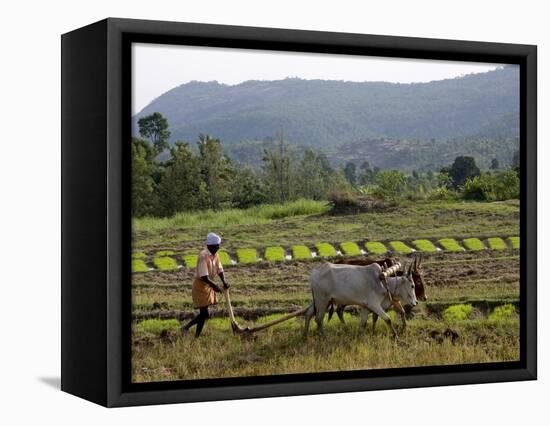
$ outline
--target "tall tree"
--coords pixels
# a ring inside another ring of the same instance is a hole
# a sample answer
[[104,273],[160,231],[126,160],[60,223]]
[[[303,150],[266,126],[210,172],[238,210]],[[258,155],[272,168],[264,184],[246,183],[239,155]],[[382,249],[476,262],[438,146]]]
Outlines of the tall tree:
[[139,132],[142,137],[149,138],[157,153],[161,153],[165,149],[169,147],[168,140],[170,136],[170,132],[168,129],[168,121],[158,112],[154,112],[153,114],[143,117],[138,120]]
[[347,162],[344,168],[344,173],[346,177],[346,178],[350,184],[355,186],[357,182],[356,167],[355,163],[351,162]]
[[206,193],[203,201],[205,207],[213,209],[220,209],[224,201],[229,201],[230,195],[229,187],[230,185],[232,167],[230,161],[223,153],[220,141],[208,135],[201,135],[200,134],[198,143],[200,167],[202,179],[206,186]]
[[275,202],[282,203],[292,199],[295,180],[293,176],[294,172],[288,145],[284,141],[282,133],[278,132],[276,146],[270,150],[264,150],[264,176],[270,199]]
[[[476,176],[480,176],[481,173],[475,162],[475,158],[468,156],[459,156],[455,158],[453,163],[448,170],[448,173],[452,179],[453,185],[456,188],[463,185],[466,181],[468,179]],[[444,171],[442,168],[442,172]]]
[[310,149],[306,149],[303,155],[298,172],[298,177],[299,195],[305,198],[319,200],[326,196],[327,179],[331,174],[327,172],[327,168],[323,166],[323,158]]
[[132,169],[132,215],[136,217],[140,217],[145,215],[154,213],[153,209],[155,205],[154,198],[154,192],[155,186],[152,177],[154,166],[151,154],[152,149],[148,142],[139,139],[133,138],[131,147],[132,157],[132,161],[131,165]]

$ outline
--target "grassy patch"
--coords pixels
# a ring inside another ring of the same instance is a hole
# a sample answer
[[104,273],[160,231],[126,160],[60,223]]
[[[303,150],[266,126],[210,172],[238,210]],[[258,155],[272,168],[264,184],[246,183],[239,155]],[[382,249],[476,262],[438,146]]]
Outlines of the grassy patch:
[[502,238],[496,237],[491,237],[493,238],[488,238],[487,242],[489,247],[494,250],[504,250],[507,248],[506,244]]
[[400,241],[392,241],[389,243],[391,248],[396,252],[402,254],[408,254],[413,252],[413,250],[404,243]]
[[481,240],[477,238],[468,238],[463,240],[463,243],[466,248],[471,251],[480,251],[485,249],[485,247]]
[[257,257],[257,253],[255,249],[237,249],[236,254],[237,254],[238,262],[240,263],[247,264],[254,263],[258,261]]
[[429,240],[414,240],[413,243],[418,250],[422,252],[427,252],[432,253],[437,252],[437,249],[433,243]]
[[331,244],[327,243],[316,243],[315,246],[318,252],[318,255],[322,257],[327,257],[336,256],[337,254],[335,249]]
[[387,253],[387,249],[382,242],[367,242],[365,245],[366,248],[368,253],[377,254],[382,254]]
[[454,252],[459,252],[464,251],[463,247],[461,247],[455,239],[447,238],[442,239],[438,240],[438,242],[442,247],[445,251]]
[[134,259],[142,259],[146,258],[146,254],[140,251],[136,252],[132,252],[131,256],[133,260]]
[[198,255],[190,254],[186,255],[183,255],[182,258],[183,261],[185,266],[190,269],[195,268],[197,264],[198,259]]
[[132,272],[148,272],[149,270],[144,261],[140,259],[132,259],[132,263],[131,268],[132,268]]
[[493,311],[489,316],[489,320],[494,321],[500,321],[509,319],[516,315],[516,311],[514,305],[510,304],[506,304],[501,306],[496,307]]
[[514,236],[516,237],[509,237],[508,240],[510,243],[513,249],[519,249],[520,247],[520,237]]
[[135,330],[141,332],[149,333],[153,334],[158,335],[164,330],[178,331],[180,328],[180,322],[175,319],[164,320],[158,319],[148,319],[140,322],[135,325]]
[[170,257],[156,257],[153,259],[153,263],[156,268],[163,271],[173,270],[177,269],[177,264],[176,260]]
[[265,259],[269,260],[270,261],[281,261],[285,260],[285,252],[283,248],[281,247],[267,247],[265,251]]
[[162,257],[174,255],[176,253],[172,250],[159,250],[161,251],[157,251],[156,256],[158,257]]
[[448,322],[459,321],[468,319],[473,310],[472,304],[457,304],[459,305],[454,305],[447,308],[443,311],[443,318]]
[[300,260],[309,259],[313,258],[310,250],[308,247],[301,245],[294,245],[296,246],[292,246],[292,253],[293,259]]
[[340,244],[340,246],[344,254],[352,256],[356,256],[361,254],[361,251],[358,245],[354,242],[344,242]]
[[274,220],[291,217],[307,215],[320,214],[328,211],[330,207],[327,202],[301,199],[283,204],[264,205],[256,206],[246,209],[230,209],[219,211],[183,212],[168,218],[156,218],[152,217],[138,218],[133,218],[133,232],[157,232],[169,229],[176,229],[186,227],[199,227],[224,228],[228,226],[239,225],[258,225],[268,223]]

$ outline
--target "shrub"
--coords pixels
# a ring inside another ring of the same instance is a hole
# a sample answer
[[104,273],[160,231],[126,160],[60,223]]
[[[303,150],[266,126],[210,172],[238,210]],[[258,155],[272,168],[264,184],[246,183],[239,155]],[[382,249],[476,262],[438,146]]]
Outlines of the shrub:
[[366,248],[368,253],[379,254],[384,254],[388,251],[384,244],[380,242],[368,242],[364,244]]
[[352,242],[344,242],[340,244],[340,246],[344,254],[352,256],[356,256],[361,254],[361,251],[359,247],[356,243]]
[[516,237],[509,237],[508,239],[513,249],[519,249],[520,247],[520,237],[514,236]]
[[468,179],[464,184],[461,189],[462,194],[465,199],[485,201],[498,201],[519,198],[519,179],[516,172],[512,170],[508,170],[495,174],[486,174]]
[[132,268],[132,272],[148,272],[149,270],[144,261],[140,259],[132,259],[132,263],[131,268]]
[[455,239],[452,239],[448,238],[446,239],[442,239],[438,240],[438,242],[442,247],[445,251],[454,252],[464,251],[463,247],[461,247]]
[[457,198],[457,196],[456,192],[448,188],[444,187],[438,187],[433,189],[428,192],[428,199],[433,201],[440,200],[453,200]]
[[142,252],[133,252],[131,256],[133,260],[134,259],[142,259],[146,258],[146,254]]
[[198,255],[190,254],[186,255],[184,255],[183,254],[182,259],[186,267],[190,269],[195,268],[196,268],[197,263],[198,259]]
[[489,320],[495,321],[499,321],[511,318],[512,317],[516,314],[516,311],[514,305],[510,304],[507,304],[496,307],[490,315]]
[[335,249],[331,244],[327,243],[316,243],[315,246],[318,252],[318,255],[322,257],[327,257],[336,256],[337,254]]
[[414,240],[413,243],[419,251],[424,252],[437,252],[437,248],[435,246],[431,241],[427,240]]
[[464,320],[468,319],[473,310],[472,305],[470,304],[459,304],[450,306],[443,311],[443,318],[448,322]]
[[310,249],[305,246],[301,245],[297,245],[292,247],[292,253],[293,259],[299,260],[308,259],[312,258],[312,255]]
[[170,256],[175,254],[173,250],[161,250],[156,253],[156,256],[161,257]]
[[492,237],[487,240],[489,247],[494,250],[505,250],[507,247],[503,239],[502,239],[498,237]]
[[176,319],[163,320],[159,319],[147,319],[140,322],[135,325],[137,331],[141,331],[158,335],[164,330],[178,331],[180,327],[180,322]]
[[283,248],[281,247],[267,247],[265,251],[265,258],[270,261],[281,261],[285,260],[285,252]]
[[153,262],[156,268],[163,271],[173,270],[177,269],[177,264],[176,260],[170,257],[154,257]]
[[257,253],[255,249],[237,249],[236,253],[237,255],[238,261],[239,263],[248,264],[258,262]]
[[395,252],[402,254],[408,254],[413,252],[413,250],[404,243],[400,241],[391,241],[389,244]]
[[480,251],[485,249],[485,247],[481,240],[477,238],[467,238],[463,240],[464,247],[465,246],[468,250],[475,251]]

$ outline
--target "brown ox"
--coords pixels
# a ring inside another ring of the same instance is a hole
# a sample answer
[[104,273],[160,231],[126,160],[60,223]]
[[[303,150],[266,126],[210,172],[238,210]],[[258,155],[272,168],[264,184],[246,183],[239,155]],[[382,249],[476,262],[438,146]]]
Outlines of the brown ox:
[[[423,272],[421,267],[422,255],[416,256],[412,265],[412,279],[415,285],[415,292],[416,298],[420,301],[426,301],[427,297],[425,293],[425,288],[423,276]],[[391,258],[387,258],[379,260],[365,258],[363,259],[341,259],[333,262],[339,264],[345,264],[365,266],[375,263],[387,268],[395,264],[395,260]],[[394,310],[401,315],[404,324],[405,311],[400,302],[396,302],[393,307]],[[343,313],[345,308],[343,305],[337,305],[336,312],[341,322],[344,323]],[[332,303],[329,309],[329,321],[332,317],[334,312],[334,306]],[[403,275],[403,271],[398,271],[397,274],[399,276]],[[374,322],[376,322],[377,317],[374,315]]]

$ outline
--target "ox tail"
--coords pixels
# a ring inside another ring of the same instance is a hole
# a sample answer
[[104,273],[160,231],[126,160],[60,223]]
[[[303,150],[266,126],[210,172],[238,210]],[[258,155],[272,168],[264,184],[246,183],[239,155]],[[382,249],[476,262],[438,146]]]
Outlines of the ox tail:
[[317,312],[315,300],[313,289],[312,287],[311,291],[312,295],[312,302],[315,316],[317,313]]

